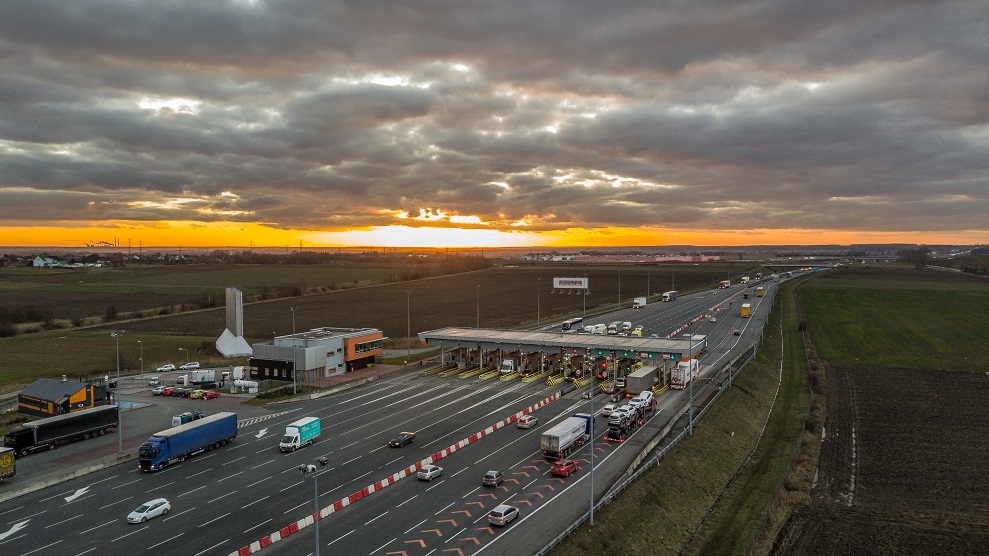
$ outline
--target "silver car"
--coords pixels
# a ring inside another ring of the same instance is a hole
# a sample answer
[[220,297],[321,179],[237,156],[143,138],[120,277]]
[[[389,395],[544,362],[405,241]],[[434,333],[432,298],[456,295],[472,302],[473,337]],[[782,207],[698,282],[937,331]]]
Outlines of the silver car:
[[443,468],[435,465],[426,465],[419,469],[417,474],[417,478],[421,480],[430,481],[434,478],[440,476],[443,472]]
[[158,498],[145,503],[126,516],[129,523],[143,523],[154,517],[167,514],[170,509],[170,504],[168,500],[164,498]]
[[519,516],[519,509],[513,506],[502,504],[493,509],[488,515],[488,520],[492,525],[505,526]]

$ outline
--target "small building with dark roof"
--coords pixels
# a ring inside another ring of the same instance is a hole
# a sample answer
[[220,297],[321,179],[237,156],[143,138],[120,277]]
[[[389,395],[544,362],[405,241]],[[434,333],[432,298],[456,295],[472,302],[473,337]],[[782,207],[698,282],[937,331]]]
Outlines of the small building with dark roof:
[[18,411],[23,414],[42,417],[46,417],[74,412],[80,410],[105,405],[109,402],[108,391],[102,387],[74,381],[63,381],[48,379],[39,379],[18,394]]

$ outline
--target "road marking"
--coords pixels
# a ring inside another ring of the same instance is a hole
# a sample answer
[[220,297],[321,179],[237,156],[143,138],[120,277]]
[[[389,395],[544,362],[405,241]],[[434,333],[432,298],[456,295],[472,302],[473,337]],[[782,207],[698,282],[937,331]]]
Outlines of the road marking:
[[96,547],[94,547],[90,549],[80,553],[75,556],[82,556],[82,555],[92,551],[96,550]]
[[365,526],[378,519],[388,514],[388,512],[386,511],[380,515],[364,523]]
[[262,501],[268,498],[270,496],[266,496],[264,497],[259,499],[242,506],[242,508],[245,508],[250,506],[254,504]]
[[128,496],[127,498],[123,498],[115,502],[111,502],[105,506],[100,506],[100,509],[108,508],[113,505],[116,504],[130,500],[134,496]]
[[58,541],[31,551],[29,552],[22,553],[22,555],[20,556],[26,556],[33,553],[38,552],[47,548],[55,545],[61,542],[62,542],[62,540],[58,540]]
[[438,515],[446,510],[455,504],[457,502],[451,502],[449,505],[443,508],[434,514],[434,515]]
[[202,527],[214,522],[227,516],[230,515],[230,512],[227,513],[222,515],[204,523],[203,523],[197,527]]
[[250,531],[257,529],[273,520],[273,518],[271,518],[254,526],[248,529],[243,531],[243,534],[247,534]]
[[175,481],[171,482],[148,490],[147,492],[151,492],[155,490],[159,489],[175,484]]
[[163,521],[166,521],[174,518],[191,511],[195,509],[195,507],[194,507],[172,515],[168,517],[163,519]]
[[355,532],[357,530],[355,529],[338,537],[326,545],[329,546],[347,536]]
[[310,504],[308,503],[310,502],[306,501],[298,505],[282,513],[286,514],[295,510],[305,505]]
[[112,490],[117,489],[127,485],[135,483],[140,481],[140,478],[136,480],[132,481],[115,486],[110,489]]
[[419,495],[414,495],[414,496],[401,503],[397,505],[396,504],[396,508],[401,506],[411,501],[417,497]]
[[370,554],[374,554],[382,550],[388,545],[397,540],[397,537],[396,537],[387,542],[377,549],[373,550]]
[[28,519],[15,524],[7,531],[3,533],[0,533],[0,541],[16,533],[27,526],[27,525],[30,520]]
[[46,512],[48,510],[43,510],[43,511],[32,514],[25,516],[20,517],[19,519],[27,519],[41,514]]
[[64,498],[67,503],[71,502],[75,500],[81,496],[87,493],[90,487],[87,486],[77,490],[74,494],[73,494]]
[[84,534],[105,526],[115,522],[117,520],[112,520],[102,524],[83,531],[79,534]]
[[193,489],[182,494],[177,495],[177,497],[179,497],[184,496],[205,488],[210,485],[203,485],[203,486]]
[[414,529],[418,528],[420,526],[428,520],[424,520],[419,523],[415,525],[405,532],[404,534],[407,534]]
[[22,506],[15,508],[1,512],[0,511],[0,515],[1,515],[15,511],[21,509],[22,509],[26,506]]
[[213,469],[207,469],[205,470],[204,470],[188,476],[187,478],[189,478],[197,476],[208,472],[213,471]]
[[215,501],[230,495],[234,494],[238,491],[232,491],[228,493],[220,496],[208,501],[207,503],[211,503]]
[[216,547],[229,541],[229,539],[225,539],[225,540],[210,547],[200,552],[196,553],[196,555],[194,556],[199,556],[211,550]]
[[359,460],[362,456],[358,456],[356,457],[343,463],[340,465],[345,465],[352,462]]
[[218,482],[232,478],[238,475],[243,473],[243,471],[239,471],[236,473],[234,473],[222,478],[217,480],[216,482]]
[[242,456],[242,457],[229,461],[223,464],[224,465],[228,465],[241,460],[246,459],[247,456]]
[[74,519],[81,517],[86,514],[80,514],[66,519],[62,521],[58,522],[45,526],[46,529],[49,528],[53,527]]
[[171,538],[151,546],[147,547],[147,550],[149,550],[178,538],[180,536],[184,535],[184,532],[177,535],[176,535]]
[[303,483],[305,481],[300,481],[298,482],[293,484],[278,491],[280,492],[284,492],[284,491],[299,485]]
[[115,542],[126,537],[147,529],[150,526],[146,526],[139,529],[126,534],[119,537],[110,541],[111,542]]
[[259,430],[259,432],[254,436],[258,439],[260,439],[265,436],[269,429],[267,428],[263,428]]

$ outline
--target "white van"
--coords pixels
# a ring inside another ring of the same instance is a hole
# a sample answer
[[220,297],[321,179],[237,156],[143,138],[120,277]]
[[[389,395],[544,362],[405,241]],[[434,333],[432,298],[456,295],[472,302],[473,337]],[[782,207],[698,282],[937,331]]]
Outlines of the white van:
[[593,334],[602,334],[600,335],[606,334],[607,330],[607,325],[603,324],[598,324],[593,326]]
[[622,324],[622,330],[627,332],[628,331],[632,329],[632,323],[629,321],[624,321]]
[[646,390],[639,393],[638,398],[642,400],[642,406],[647,407],[653,402],[654,396],[653,391]]

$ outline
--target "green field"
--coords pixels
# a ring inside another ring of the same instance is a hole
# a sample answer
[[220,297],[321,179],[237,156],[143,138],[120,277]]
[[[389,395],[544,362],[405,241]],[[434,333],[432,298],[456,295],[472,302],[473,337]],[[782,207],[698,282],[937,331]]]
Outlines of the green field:
[[976,370],[989,368],[989,333],[985,322],[989,311],[989,281],[969,275],[932,270],[920,272],[910,269],[873,269],[875,270],[839,271],[824,279],[811,281],[802,291],[809,327],[819,354],[832,363],[889,367]]

